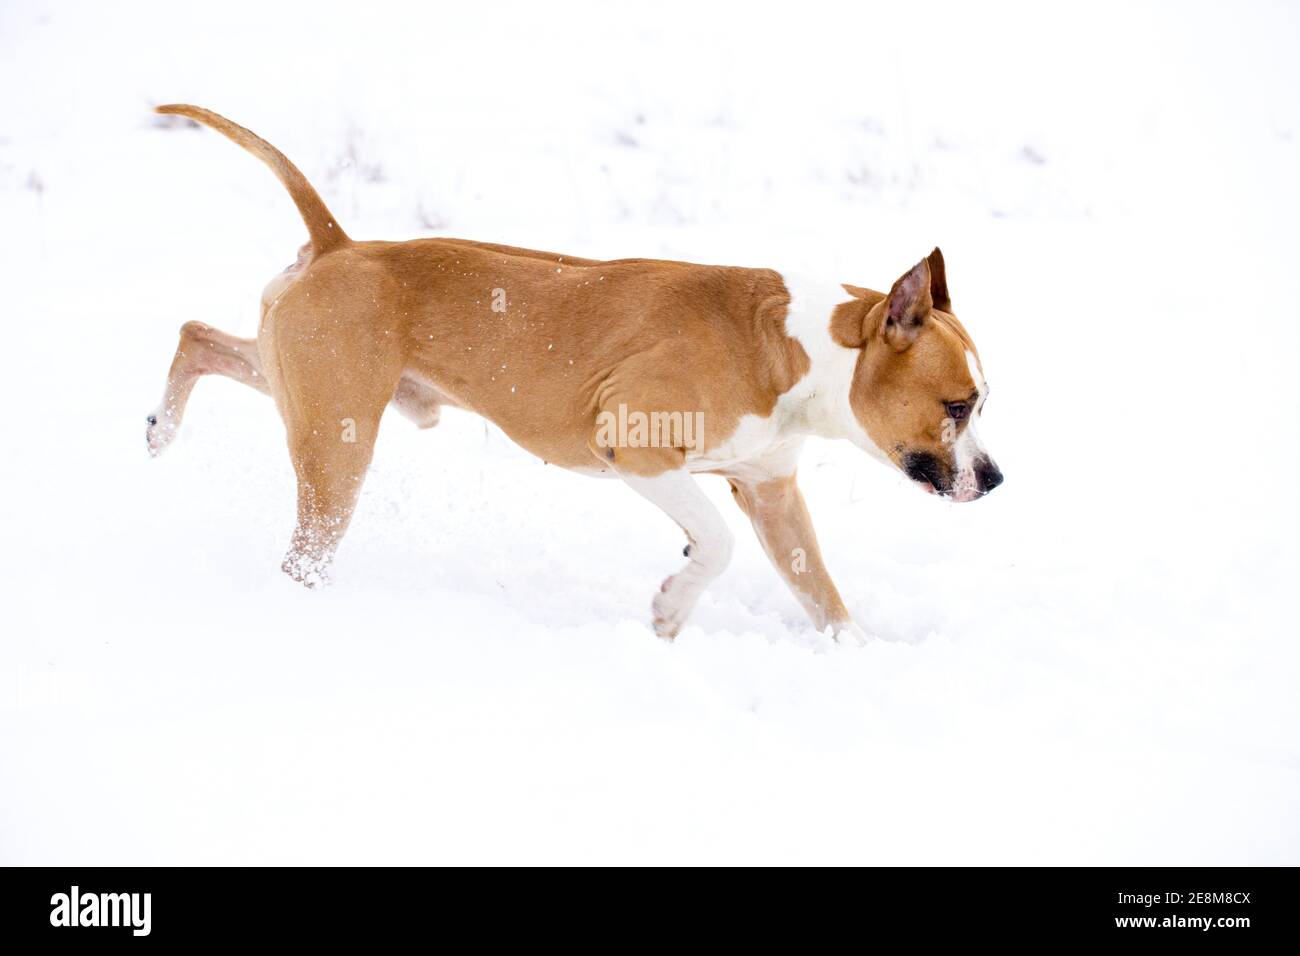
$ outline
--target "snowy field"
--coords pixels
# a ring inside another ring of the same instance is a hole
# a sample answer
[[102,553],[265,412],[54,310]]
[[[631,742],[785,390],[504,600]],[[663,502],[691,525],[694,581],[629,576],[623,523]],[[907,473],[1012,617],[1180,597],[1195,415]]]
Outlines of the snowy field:
[[[6,1],[0,8],[0,276],[4,316],[3,611],[0,645],[0,864],[557,862],[1300,864],[1300,651],[1295,640],[1298,310],[1294,288],[1300,214],[1300,12],[1288,3],[1122,5],[846,4],[588,6],[425,4],[77,4]],[[306,232],[282,189],[262,165],[213,132],[156,125],[150,106],[172,100],[208,105],[265,136],[303,167],[353,237],[461,236],[605,257],[644,255],[798,269],[881,289],[937,244],[944,248],[956,311],[977,339],[992,390],[981,431],[1007,482],[984,501],[958,506],[926,496],[850,447],[810,441],[800,474],[828,564],[869,645],[844,648],[815,633],[767,561],[721,479],[701,479],[735,530],[737,554],[674,644],[653,637],[647,607],[659,580],[680,566],[681,531],[627,488],[544,467],[483,421],[453,410],[429,433],[390,413],[330,590],[307,593],[278,571],[294,518],[294,484],[279,419],[268,399],[224,379],[199,383],[177,443],[156,461],[145,452],[144,416],[158,401],[182,321],[253,334],[261,286],[291,261]]]

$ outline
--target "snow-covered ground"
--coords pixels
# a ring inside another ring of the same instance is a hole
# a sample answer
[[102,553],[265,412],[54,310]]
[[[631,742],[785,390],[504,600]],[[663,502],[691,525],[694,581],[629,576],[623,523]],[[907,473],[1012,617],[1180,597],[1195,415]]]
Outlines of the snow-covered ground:
[[[0,689],[0,863],[475,862],[1300,863],[1300,656],[1295,631],[1298,311],[1293,286],[1300,212],[1300,15],[1292,4],[722,5],[386,4],[50,4],[8,1],[0,7],[0,279],[4,324]],[[453,411],[426,433],[391,413],[330,590],[305,593],[278,571],[293,519],[293,482],[279,421],[267,399],[224,379],[200,382],[178,441],[159,461],[145,454],[143,416],[158,400],[181,322],[192,319],[251,335],[261,286],[292,259],[305,230],[266,169],[213,132],[157,126],[148,107],[167,100],[205,104],[262,133],[301,165],[354,237],[457,235],[598,256],[653,255],[798,269],[881,288],[939,243],[958,312],[977,339],[992,389],[981,432],[1008,479],[988,500],[956,506],[925,496],[849,447],[810,442],[801,476],[828,563],[870,644],[843,648],[814,633],[764,557],[720,479],[703,479],[737,533],[736,557],[674,644],[653,637],[647,607],[660,578],[680,565],[681,532],[627,488],[546,468],[480,420]]]

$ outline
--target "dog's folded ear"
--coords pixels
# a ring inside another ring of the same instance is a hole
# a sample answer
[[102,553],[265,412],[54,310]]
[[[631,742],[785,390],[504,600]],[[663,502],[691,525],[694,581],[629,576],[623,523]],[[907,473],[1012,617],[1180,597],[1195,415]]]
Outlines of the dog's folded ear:
[[831,327],[832,337],[842,345],[852,348],[862,348],[876,335],[880,335],[896,351],[903,351],[917,339],[932,308],[946,308],[948,301],[943,259],[937,246],[933,252],[896,281],[888,295],[847,284],[841,285],[854,300],[837,306],[832,316]]
[[930,291],[933,302],[933,307],[946,312],[951,311],[951,305],[946,280],[946,274],[943,256],[939,248],[935,247],[926,259],[930,270]]
[[932,275],[928,259],[924,259],[896,281],[884,303],[884,313],[881,328],[882,338],[896,351],[904,351],[917,339],[934,304],[931,291]]

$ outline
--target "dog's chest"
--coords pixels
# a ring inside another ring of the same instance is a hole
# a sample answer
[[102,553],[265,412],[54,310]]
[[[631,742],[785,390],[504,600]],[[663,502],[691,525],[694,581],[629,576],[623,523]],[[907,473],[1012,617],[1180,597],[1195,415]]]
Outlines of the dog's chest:
[[686,467],[693,472],[715,471],[749,478],[762,478],[786,475],[793,470],[803,441],[801,436],[789,434],[783,427],[780,409],[776,409],[769,416],[743,415],[730,436],[702,452],[686,454]]

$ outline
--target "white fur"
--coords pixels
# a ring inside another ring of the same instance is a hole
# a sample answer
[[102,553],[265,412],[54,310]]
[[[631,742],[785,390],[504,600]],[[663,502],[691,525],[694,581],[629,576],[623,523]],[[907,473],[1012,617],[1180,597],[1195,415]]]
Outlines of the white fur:
[[791,390],[781,397],[777,411],[791,426],[800,427],[810,433],[830,438],[848,438],[858,444],[865,441],[874,454],[880,453],[852,414],[850,392],[860,351],[840,345],[830,335],[830,322],[835,306],[852,300],[852,296],[838,283],[787,274],[782,277],[792,297],[786,322],[786,333],[798,341],[810,359],[811,369]]
[[690,542],[689,562],[681,571],[667,579],[654,599],[652,607],[656,632],[666,637],[675,635],[687,618],[708,584],[719,575],[730,561],[735,539],[721,515],[690,474],[684,471],[672,471],[648,478],[629,474],[621,476],[628,485],[660,508],[684,530]]
[[838,344],[830,334],[831,317],[836,306],[853,299],[838,282],[784,273],[783,280],[792,297],[786,322],[787,334],[798,341],[807,354],[811,364],[809,372],[789,391],[780,397],[774,416],[781,421],[783,429],[830,438],[844,438],[881,461],[888,462],[887,457],[872,440],[853,413],[849,396],[860,351]]
[[966,363],[974,386],[978,392],[981,403],[984,396],[987,392],[987,385],[977,358],[971,350],[967,349],[965,352]]
[[953,497],[955,501],[968,501],[978,496],[975,463],[978,458],[986,453],[977,433],[978,413],[988,389],[977,359],[971,350],[966,350],[966,361],[973,385],[978,394],[969,419],[954,445],[954,456],[955,474]]

